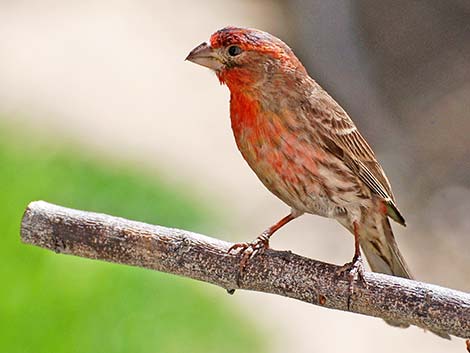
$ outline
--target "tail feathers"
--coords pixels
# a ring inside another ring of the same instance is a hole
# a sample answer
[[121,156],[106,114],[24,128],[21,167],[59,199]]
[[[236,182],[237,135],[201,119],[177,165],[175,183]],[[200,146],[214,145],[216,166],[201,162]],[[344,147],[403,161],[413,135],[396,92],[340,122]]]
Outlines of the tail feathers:
[[380,215],[380,219],[375,224],[365,228],[364,231],[360,235],[360,244],[363,252],[367,259],[372,271],[396,276],[411,279],[413,278],[404,259],[399,250],[392,231],[388,218]]
[[[381,215],[377,215],[374,223],[366,225],[360,233],[360,243],[362,251],[367,259],[372,271],[410,279],[414,279],[404,259],[399,250],[392,231],[388,218]],[[400,322],[385,320],[389,325],[406,328],[410,325]],[[435,334],[443,338],[450,339],[450,337],[447,333],[432,331]]]

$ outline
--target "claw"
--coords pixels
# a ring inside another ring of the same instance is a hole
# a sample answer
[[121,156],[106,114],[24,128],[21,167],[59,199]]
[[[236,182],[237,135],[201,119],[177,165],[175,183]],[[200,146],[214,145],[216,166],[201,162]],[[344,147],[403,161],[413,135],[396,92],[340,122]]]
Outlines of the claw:
[[354,257],[352,261],[347,263],[342,266],[336,271],[337,275],[342,275],[346,272],[348,272],[348,276],[350,276],[352,272],[356,277],[361,277],[362,280],[364,280],[364,267],[362,258],[359,254],[359,256],[354,256]]
[[367,283],[364,276],[365,271],[364,268],[363,261],[360,255],[357,256],[354,256],[352,261],[345,264],[338,270],[336,271],[337,275],[343,276],[342,275],[347,272],[349,283],[348,292],[349,290],[348,303],[348,310],[351,306],[351,301],[354,290],[354,286],[356,281],[361,281],[362,285],[367,287]]
[[236,243],[234,244],[229,248],[227,252],[230,253],[234,252],[235,254],[241,251],[240,250],[241,248],[243,252],[247,247],[248,249],[249,245],[247,242],[244,242],[240,243]]
[[274,225],[270,227],[266,230],[257,238],[251,243],[245,243],[247,242],[233,244],[228,250],[227,252],[230,253],[240,254],[241,257],[239,271],[236,277],[237,285],[240,286],[240,279],[247,263],[257,255],[261,254],[265,249],[269,248],[269,238],[280,228],[303,213],[296,210],[292,210],[290,214],[282,219]]
[[255,249],[251,254],[249,259],[253,259],[260,251],[259,249]]
[[266,248],[269,248],[269,237],[263,234],[250,243],[245,242],[241,243],[237,243],[233,245],[229,248],[228,253],[240,254],[241,257],[239,267],[239,273],[237,277],[237,284],[240,285],[239,281],[243,273],[248,262],[252,259],[257,255],[263,253]]

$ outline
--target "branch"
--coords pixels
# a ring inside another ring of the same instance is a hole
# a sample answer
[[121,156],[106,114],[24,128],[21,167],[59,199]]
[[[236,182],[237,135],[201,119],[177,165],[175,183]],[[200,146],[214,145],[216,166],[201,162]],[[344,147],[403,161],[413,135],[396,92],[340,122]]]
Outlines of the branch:
[[369,272],[365,273],[365,285],[359,281],[354,285],[354,292],[350,293],[348,275],[337,275],[340,267],[306,258],[287,251],[268,250],[258,255],[248,263],[238,285],[239,255],[227,254],[230,243],[182,230],[156,226],[105,215],[75,210],[37,201],[29,205],[22,220],[21,241],[61,253],[142,267],[183,276],[215,284],[232,292],[236,288],[277,294],[329,308],[353,312],[418,326],[436,332],[445,333],[464,338],[470,338],[470,294],[420,282]]

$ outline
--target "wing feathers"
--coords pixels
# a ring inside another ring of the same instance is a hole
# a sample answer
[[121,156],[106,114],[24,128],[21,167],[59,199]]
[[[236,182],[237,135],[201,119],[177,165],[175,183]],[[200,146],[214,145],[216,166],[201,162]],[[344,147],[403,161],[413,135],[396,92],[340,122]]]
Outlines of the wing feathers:
[[386,203],[388,215],[397,222],[404,225],[405,221],[395,204],[393,195],[390,184],[382,168],[376,158],[374,153],[353,122],[344,110],[340,107],[336,101],[324,91],[321,97],[313,101],[312,114],[311,118],[315,119],[315,126],[320,137],[323,142],[328,149],[339,158],[343,160],[348,166],[372,192],[382,198]]

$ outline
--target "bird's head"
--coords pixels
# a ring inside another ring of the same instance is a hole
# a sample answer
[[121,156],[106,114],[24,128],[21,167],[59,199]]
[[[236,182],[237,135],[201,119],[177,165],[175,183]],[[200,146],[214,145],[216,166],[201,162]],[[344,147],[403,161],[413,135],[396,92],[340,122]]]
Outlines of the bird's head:
[[227,84],[231,90],[258,86],[268,81],[272,81],[281,76],[299,73],[305,73],[305,69],[289,47],[284,42],[268,33],[255,29],[231,27],[226,27],[212,34],[209,41],[201,44],[192,50],[185,60],[187,60],[209,68],[215,72],[221,83]]

